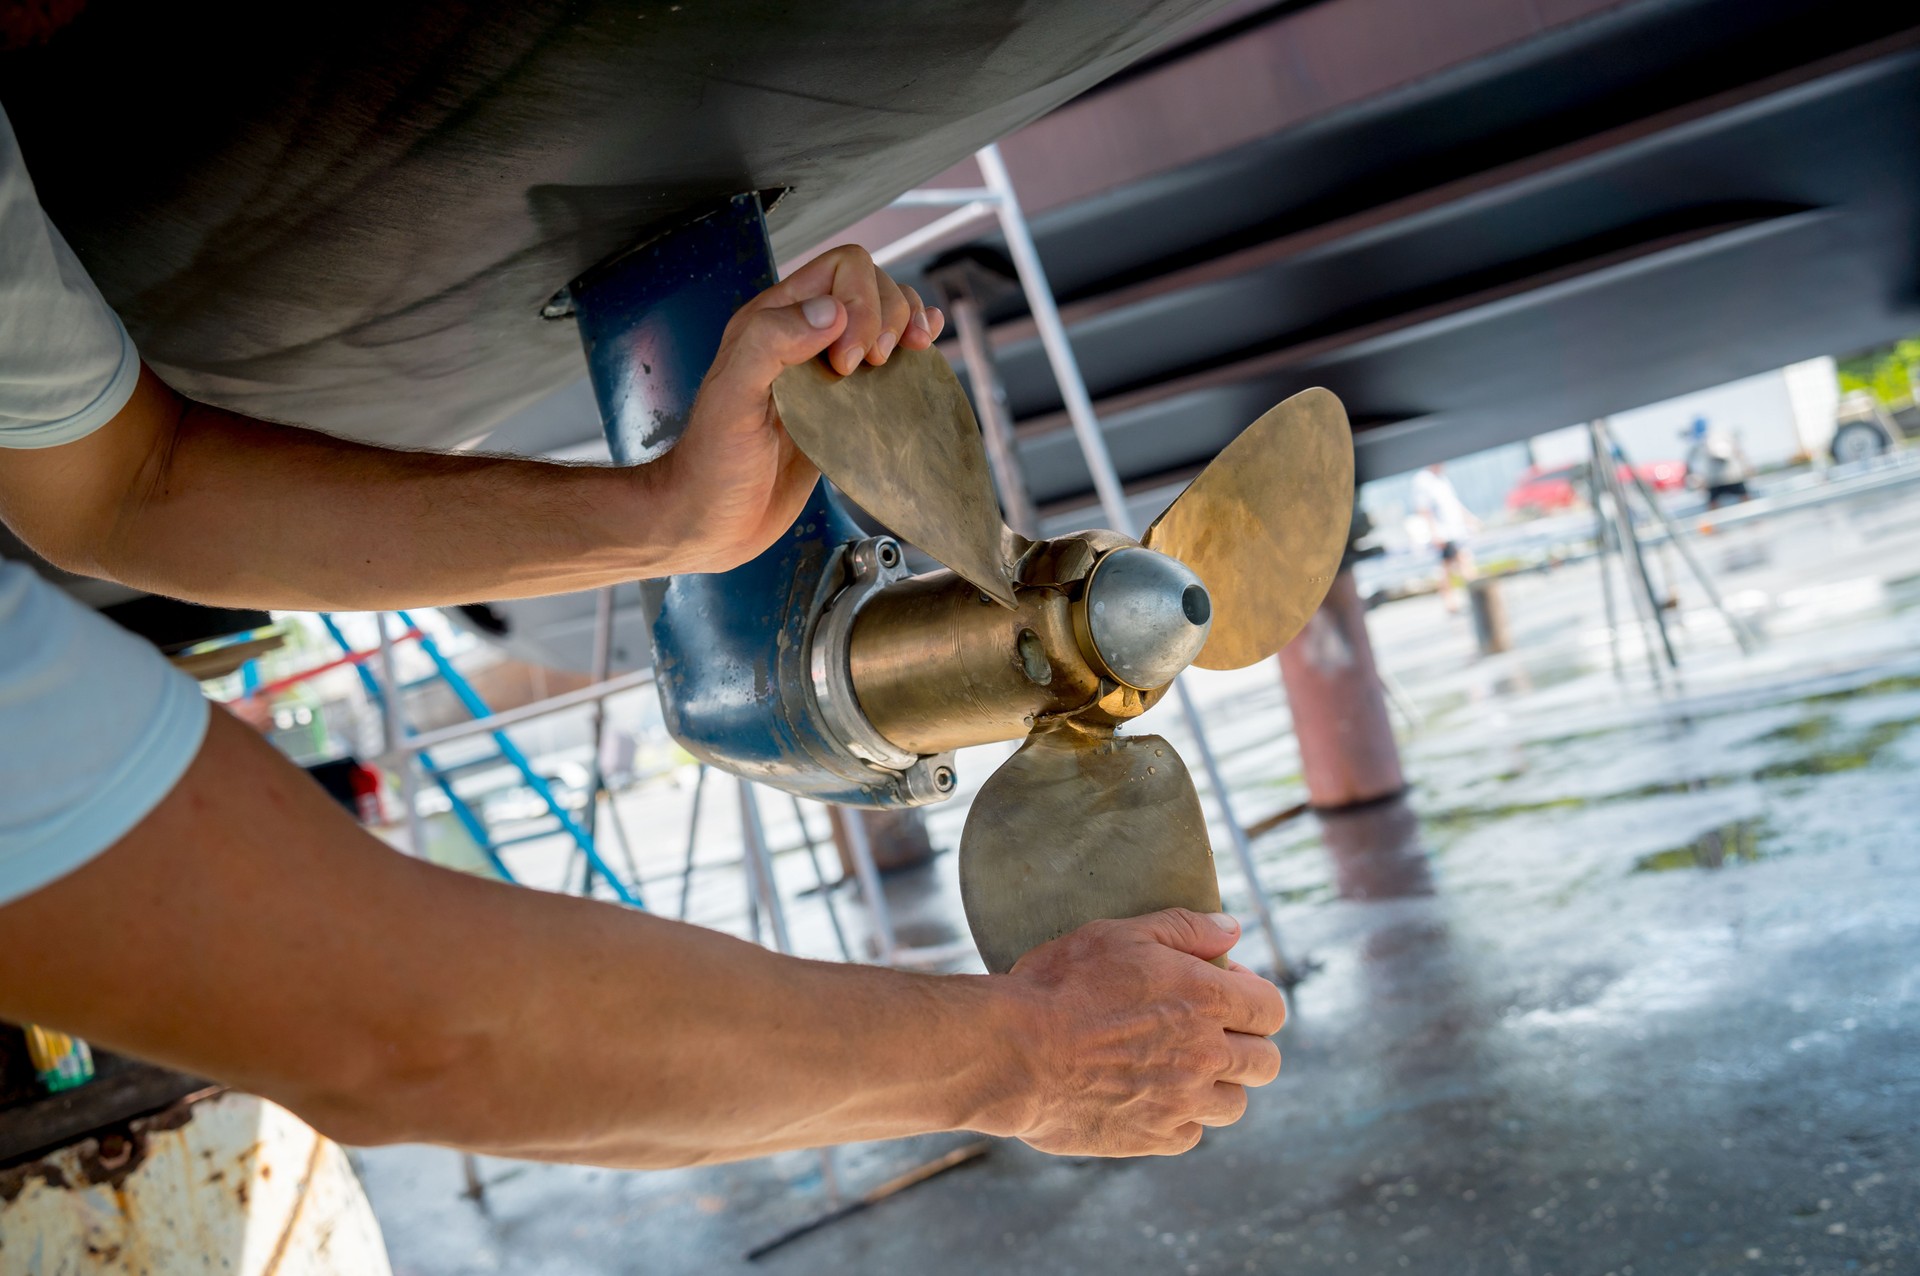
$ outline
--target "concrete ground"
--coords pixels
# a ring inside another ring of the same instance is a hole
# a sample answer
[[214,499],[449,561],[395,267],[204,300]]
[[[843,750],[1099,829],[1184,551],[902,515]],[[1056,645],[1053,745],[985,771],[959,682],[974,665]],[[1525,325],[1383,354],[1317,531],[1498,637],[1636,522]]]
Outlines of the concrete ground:
[[[1505,583],[1517,649],[1477,659],[1465,623],[1428,597],[1383,607],[1370,618],[1382,665],[1405,690],[1409,803],[1336,820],[1296,819],[1259,838],[1256,849],[1292,958],[1315,969],[1295,993],[1282,1079],[1255,1096],[1247,1118],[1179,1160],[1072,1163],[1012,1145],[747,1265],[743,1251],[827,1208],[821,1161],[809,1153],[699,1171],[633,1174],[485,1161],[486,1209],[461,1198],[459,1159],[445,1150],[398,1147],[361,1156],[398,1273],[1064,1273],[1395,1272],[1487,1273],[1920,1272],[1920,488],[1906,488],[1739,528],[1698,542],[1719,584],[1766,641],[1745,658],[1695,585],[1679,582],[1680,683],[1656,691],[1638,637],[1627,636],[1615,676],[1592,562]],[[1252,821],[1300,800],[1298,762],[1273,668],[1197,680],[1242,818]],[[839,1186],[853,1193],[965,1141],[949,1136],[840,1150]],[[802,856],[783,863],[801,948],[825,953],[834,943]],[[702,873],[694,916],[738,927],[739,878],[719,868]],[[951,855],[914,887],[924,927],[952,931]],[[677,829],[685,795],[629,797],[631,827]],[[932,821],[936,842],[951,847],[960,812],[947,807]],[[1228,905],[1249,919],[1246,894],[1222,855]],[[644,867],[668,877],[680,851],[668,838]],[[971,789],[1003,748],[962,760]],[[1183,744],[1177,721],[1159,710],[1149,726]]]

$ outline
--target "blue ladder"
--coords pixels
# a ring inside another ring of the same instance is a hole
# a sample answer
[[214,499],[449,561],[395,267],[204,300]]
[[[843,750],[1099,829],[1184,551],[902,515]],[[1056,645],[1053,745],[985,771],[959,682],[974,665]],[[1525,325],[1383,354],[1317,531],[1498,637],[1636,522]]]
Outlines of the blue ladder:
[[[425,774],[448,798],[450,809],[499,875],[508,882],[517,882],[498,853],[502,848],[564,831],[584,856],[590,868],[608,883],[619,902],[643,908],[640,898],[624,884],[599,855],[593,835],[581,826],[522,752],[500,729],[490,732],[495,752],[447,766],[437,763],[426,749],[415,754]],[[453,776],[487,761],[503,761],[517,770],[523,784],[537,796],[556,824],[527,834],[505,839],[495,839],[479,813],[454,790]],[[493,711],[406,611],[395,613],[406,628],[418,634],[416,641],[435,668],[435,674],[401,689],[441,680],[474,720],[490,716]],[[367,695],[377,708],[384,708],[386,694],[363,660],[353,665]],[[344,655],[358,655],[330,614],[319,613],[320,620]],[[409,737],[417,733],[402,718],[402,728]]]

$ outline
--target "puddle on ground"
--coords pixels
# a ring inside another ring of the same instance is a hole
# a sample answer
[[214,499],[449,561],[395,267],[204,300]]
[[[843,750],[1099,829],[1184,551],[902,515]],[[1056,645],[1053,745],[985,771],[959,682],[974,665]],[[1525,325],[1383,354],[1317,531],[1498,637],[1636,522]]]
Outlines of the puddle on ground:
[[1752,741],[1757,744],[1806,744],[1821,739],[1830,733],[1836,724],[1832,716],[1823,714],[1790,723],[1764,733]]
[[[1765,784],[1809,779],[1852,772],[1879,763],[1920,724],[1920,717],[1883,721],[1836,740],[1837,724],[1830,715],[1819,715],[1767,731],[1749,743],[1800,747],[1804,750],[1748,770],[1652,782],[1605,794],[1565,795],[1513,802],[1425,809],[1422,818],[1434,832],[1453,836],[1484,825],[1523,816],[1584,811],[1591,808],[1718,789],[1751,781]],[[1908,690],[1909,679],[1890,679],[1871,686],[1882,692]],[[1854,692],[1831,693],[1834,697],[1864,694],[1868,688]],[[1522,773],[1509,771],[1503,778],[1516,781]]]
[[1897,694],[1905,692],[1920,691],[1920,673],[1886,677],[1856,686],[1802,697],[1805,703],[1827,703],[1867,698],[1879,695]]
[[1766,833],[1765,820],[1748,817],[1706,830],[1690,841],[1679,846],[1640,857],[1635,864],[1633,872],[1662,872],[1680,869],[1719,869],[1731,863],[1752,863],[1763,858],[1761,845]]
[[1754,778],[1763,782],[1816,777],[1844,773],[1873,765],[1909,732],[1920,725],[1920,717],[1877,722],[1852,738],[1831,747],[1821,748],[1797,757],[1768,764],[1755,771]]

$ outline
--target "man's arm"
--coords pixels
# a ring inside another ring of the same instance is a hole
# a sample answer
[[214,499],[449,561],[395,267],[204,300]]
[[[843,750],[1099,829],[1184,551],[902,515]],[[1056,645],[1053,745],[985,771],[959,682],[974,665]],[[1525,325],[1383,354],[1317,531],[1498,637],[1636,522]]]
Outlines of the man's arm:
[[861,249],[849,246],[825,253],[741,309],[729,326],[680,445],[659,463],[634,467],[567,465],[520,458],[411,452],[373,447],[225,411],[181,396],[146,369],[130,402],[100,430],[61,447],[0,453],[0,517],[44,557],[70,570],[208,604],[296,610],[372,610],[552,594],[642,578],[730,568],[765,550],[796,518],[818,474],[787,438],[770,403],[770,386],[780,371],[826,352],[836,370],[885,361],[897,345],[926,349],[939,333],[943,318],[881,272]]
[[1029,955],[1007,976],[926,976],[787,958],[707,930],[608,905],[515,888],[439,869],[388,850],[240,723],[216,711],[203,748],[179,786],[126,837],[88,865],[0,910],[0,1016],[42,1023],[273,1098],[344,1142],[428,1141],[507,1155],[641,1167],[715,1161],[793,1148],[957,1128],[1022,1137],[1050,1152],[1119,1155],[1179,1152],[1244,1111],[1245,1087],[1274,1079],[1280,1056],[1267,1038],[1286,1018],[1280,992],[1248,971],[1208,966],[1238,935],[1179,909],[1133,921],[1096,923]]

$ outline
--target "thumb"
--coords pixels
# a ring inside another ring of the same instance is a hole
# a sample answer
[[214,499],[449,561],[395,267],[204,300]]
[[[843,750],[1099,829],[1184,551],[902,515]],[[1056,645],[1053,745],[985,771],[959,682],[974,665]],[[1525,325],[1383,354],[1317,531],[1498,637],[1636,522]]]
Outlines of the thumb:
[[1208,961],[1220,958],[1234,946],[1240,935],[1239,923],[1226,913],[1205,914],[1182,908],[1171,908],[1133,919],[1149,938],[1163,945]]
[[763,307],[740,311],[717,359],[705,390],[712,407],[728,413],[737,411],[752,414],[763,410],[775,378],[782,372],[820,354],[845,328],[848,318],[844,306],[832,297],[816,297],[793,305]]

